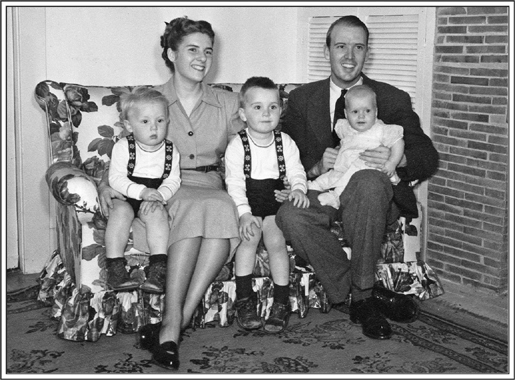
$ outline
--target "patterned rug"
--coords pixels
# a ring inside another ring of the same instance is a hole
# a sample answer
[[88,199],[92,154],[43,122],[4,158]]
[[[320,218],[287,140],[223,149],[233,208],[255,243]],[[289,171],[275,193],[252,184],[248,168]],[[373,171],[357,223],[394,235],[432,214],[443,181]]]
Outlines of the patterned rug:
[[479,332],[441,319],[423,312],[417,321],[407,324],[392,323],[394,334],[391,339],[383,341],[368,339],[361,332],[361,327],[350,322],[349,315],[333,309],[328,314],[312,308],[303,320],[293,313],[287,330],[279,334],[268,334],[260,330],[249,332],[240,329],[236,323],[226,328],[214,327],[186,331],[180,348],[181,362],[179,371],[167,371],[152,363],[149,352],[140,348],[135,335],[118,333],[113,336],[104,336],[96,342],[76,342],[59,339],[56,335],[58,321],[50,319],[50,308],[36,301],[37,286],[6,295],[6,349],[4,355],[6,374],[85,374],[103,376],[110,374],[232,374],[245,375],[268,374],[326,375],[343,374],[352,375],[369,374],[508,374],[508,344],[485,336]]

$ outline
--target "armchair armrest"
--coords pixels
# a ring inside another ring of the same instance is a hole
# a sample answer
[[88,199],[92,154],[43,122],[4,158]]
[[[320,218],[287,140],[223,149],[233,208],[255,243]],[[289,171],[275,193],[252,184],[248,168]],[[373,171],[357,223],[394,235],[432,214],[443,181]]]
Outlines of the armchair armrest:
[[56,201],[66,206],[74,206],[77,213],[82,224],[90,222],[95,214],[99,213],[100,209],[97,186],[95,180],[86,174],[86,173],[69,162],[57,162],[48,167],[45,177],[48,186]]

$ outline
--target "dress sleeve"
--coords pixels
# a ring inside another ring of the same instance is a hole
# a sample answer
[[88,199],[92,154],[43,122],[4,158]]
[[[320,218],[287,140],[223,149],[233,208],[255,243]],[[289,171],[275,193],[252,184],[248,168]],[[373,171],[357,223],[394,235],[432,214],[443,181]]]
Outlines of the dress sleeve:
[[226,103],[226,107],[228,115],[229,124],[228,137],[229,141],[240,131],[246,126],[239,116],[239,97],[238,93],[229,93]]
[[341,141],[345,136],[348,136],[351,128],[349,123],[347,119],[339,119],[336,124],[335,127],[335,131]]
[[244,151],[243,144],[239,135],[235,135],[229,143],[225,153],[225,180],[228,192],[235,203],[240,217],[244,214],[251,212],[251,210],[246,193],[246,183],[243,169],[244,161]]
[[386,123],[383,128],[383,139],[382,144],[386,146],[386,147],[390,147],[394,145],[397,141],[403,138],[403,134],[404,130],[402,126],[393,124],[386,125]]

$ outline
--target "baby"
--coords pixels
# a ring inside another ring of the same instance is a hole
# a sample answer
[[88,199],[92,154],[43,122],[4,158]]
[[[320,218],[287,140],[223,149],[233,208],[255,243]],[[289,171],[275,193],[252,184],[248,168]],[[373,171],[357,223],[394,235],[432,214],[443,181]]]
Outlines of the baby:
[[312,181],[308,181],[308,189],[322,191],[318,198],[322,205],[328,205],[338,209],[340,205],[340,196],[354,173],[364,169],[372,169],[359,156],[361,152],[383,145],[390,148],[390,156],[388,160],[380,170],[390,177],[391,181],[395,186],[400,180],[396,173],[396,168],[404,155],[403,127],[398,125],[387,125],[377,118],[377,108],[375,92],[369,87],[365,85],[360,85],[350,88],[345,97],[345,119],[339,119],[334,128],[341,141],[341,145],[333,169],[321,175]]

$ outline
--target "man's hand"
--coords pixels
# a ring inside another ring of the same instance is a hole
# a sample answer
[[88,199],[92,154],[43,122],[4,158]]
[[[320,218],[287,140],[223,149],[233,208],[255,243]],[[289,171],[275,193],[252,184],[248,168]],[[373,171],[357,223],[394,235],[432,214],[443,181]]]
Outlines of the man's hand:
[[109,210],[114,207],[112,200],[114,198],[122,200],[127,199],[121,193],[115,190],[108,185],[102,185],[98,187],[99,199],[102,212],[106,217],[109,217]]
[[307,174],[309,178],[315,178],[322,174],[327,172],[334,167],[339,150],[339,147],[335,148],[326,148],[322,158],[314,167],[309,170]]
[[246,213],[241,216],[239,220],[240,224],[239,230],[241,239],[250,240],[251,236],[254,236],[253,225],[255,225],[259,230],[262,228],[261,219],[255,216],[250,213]]
[[376,148],[366,150],[360,153],[360,157],[365,163],[369,167],[378,169],[382,169],[390,156],[390,148],[382,145]]

